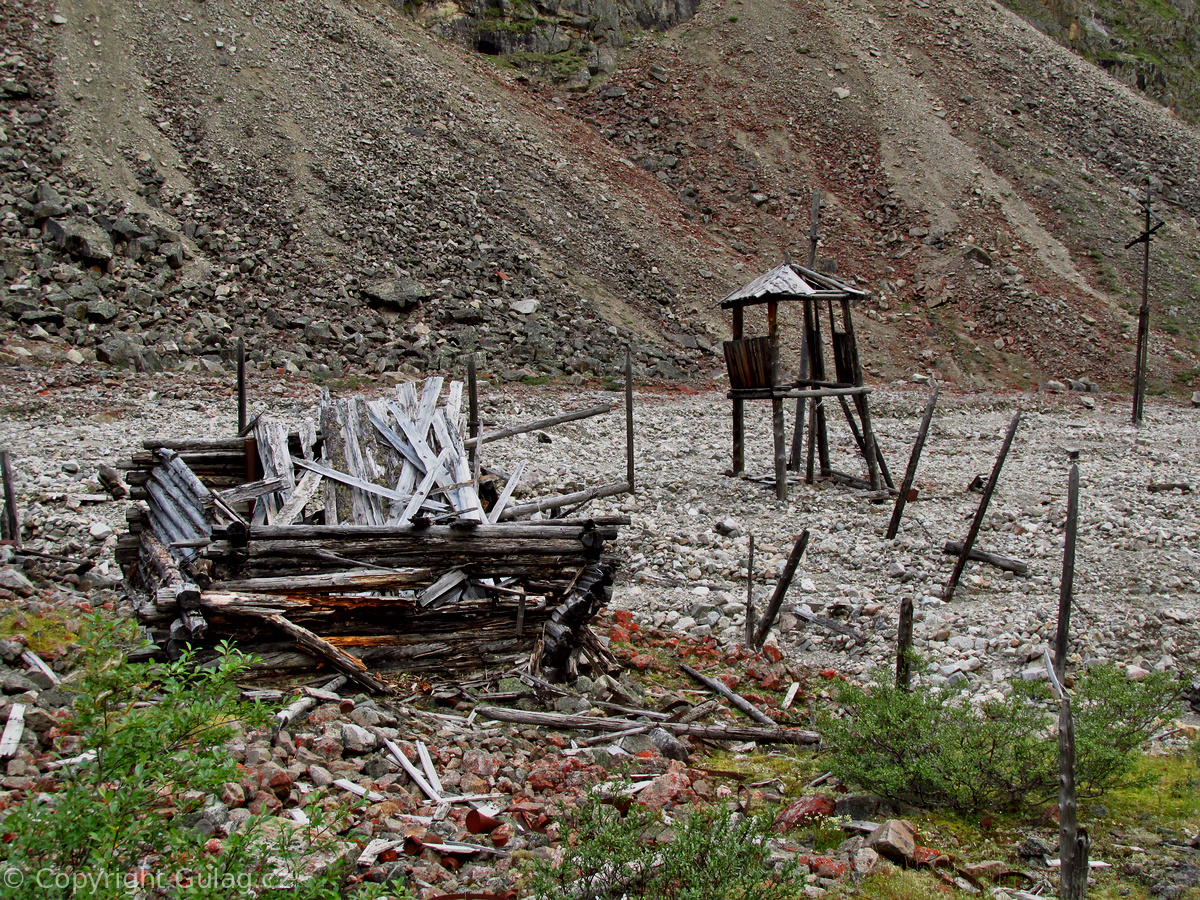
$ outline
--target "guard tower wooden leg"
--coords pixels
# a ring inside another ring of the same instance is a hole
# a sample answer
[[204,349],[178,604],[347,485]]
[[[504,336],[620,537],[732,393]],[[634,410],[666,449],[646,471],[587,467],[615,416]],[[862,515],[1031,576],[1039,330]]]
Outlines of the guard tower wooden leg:
[[865,396],[855,396],[855,402],[858,407],[863,426],[864,452],[866,459],[871,487],[873,491],[881,491],[881,483],[876,441],[871,423],[868,404]]
[[732,416],[733,430],[733,459],[732,468],[735,476],[744,473],[744,440],[745,436],[744,413],[744,401],[740,399],[734,399]]
[[787,478],[787,461],[785,445],[784,410],[784,402],[782,398],[772,399],[772,420],[774,443],[774,463],[776,483],[776,495],[778,500],[786,500],[788,491]]

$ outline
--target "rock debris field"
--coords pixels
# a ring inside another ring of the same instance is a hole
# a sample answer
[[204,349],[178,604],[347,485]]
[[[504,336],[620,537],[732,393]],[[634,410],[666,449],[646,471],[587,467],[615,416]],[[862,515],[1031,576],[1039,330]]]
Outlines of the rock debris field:
[[[1198,410],[1152,401],[1143,428],[1130,426],[1127,397],[1103,394],[1089,410],[1075,394],[941,395],[916,480],[919,500],[909,503],[897,540],[883,539],[892,503],[872,503],[867,492],[827,484],[793,483],[786,504],[773,499],[768,406],[748,403],[747,479],[730,478],[729,404],[719,392],[694,393],[646,388],[636,393],[637,495],[592,503],[590,512],[629,514],[616,549],[622,560],[612,606],[630,610],[643,625],[732,647],[743,639],[748,537],[755,536],[755,600],[762,610],[797,534],[808,527],[812,537],[771,638],[788,660],[863,678],[891,663],[900,600],[912,596],[916,605],[915,646],[932,664],[925,678],[986,694],[1012,677],[1043,678],[1042,651],[1053,642],[1058,605],[1070,450],[1080,451],[1081,491],[1072,639],[1072,665],[1107,659],[1136,677],[1140,668],[1194,673],[1200,654],[1195,625],[1200,613],[1200,516],[1196,492],[1147,490],[1150,483],[1200,484]],[[124,502],[80,503],[79,495],[94,494],[98,465],[123,460],[144,438],[229,435],[236,421],[231,388],[220,381],[132,375],[9,398],[0,443],[12,451],[25,543],[32,550],[97,559],[91,586],[117,588],[120,575],[110,553],[124,522]],[[619,407],[609,415],[487,445],[483,462],[503,468],[528,459],[523,489],[531,494],[575,490],[624,478],[624,415]],[[963,540],[980,498],[967,484],[990,472],[1007,426],[1018,409],[1023,418],[975,547],[1028,562],[1027,577],[971,562],[951,603],[940,599],[955,559],[941,552],[946,540]],[[485,430],[620,398],[620,394],[575,388],[565,390],[483,385],[481,397]],[[897,481],[903,473],[926,399],[925,387],[896,383],[871,395],[880,446]],[[277,414],[308,405],[313,389],[299,381],[258,385],[255,406]],[[830,417],[833,467],[856,474],[861,466],[844,421]],[[845,635],[804,618],[812,612],[853,631]]]

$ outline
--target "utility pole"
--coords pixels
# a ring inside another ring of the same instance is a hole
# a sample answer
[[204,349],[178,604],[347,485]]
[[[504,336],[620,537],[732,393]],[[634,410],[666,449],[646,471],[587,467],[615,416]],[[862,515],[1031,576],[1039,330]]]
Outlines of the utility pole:
[[1149,281],[1150,241],[1153,235],[1165,222],[1152,212],[1151,203],[1151,186],[1148,178],[1145,199],[1136,198],[1143,209],[1145,219],[1144,232],[1125,246],[1127,250],[1139,243],[1144,243],[1142,289],[1142,298],[1139,313],[1139,325],[1135,357],[1135,377],[1132,416],[1132,424],[1139,426],[1143,423],[1145,389],[1148,360],[1149,320],[1149,302],[1148,285]]

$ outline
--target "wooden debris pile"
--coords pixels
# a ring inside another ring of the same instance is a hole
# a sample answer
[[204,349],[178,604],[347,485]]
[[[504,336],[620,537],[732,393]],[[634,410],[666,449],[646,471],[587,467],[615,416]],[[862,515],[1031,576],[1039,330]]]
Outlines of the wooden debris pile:
[[[488,436],[461,437],[463,384],[433,377],[420,389],[405,383],[393,399],[325,398],[314,415],[292,428],[280,420],[259,417],[250,436],[213,440],[149,441],[126,467],[135,501],[117,552],[130,584],[144,593],[134,599],[140,619],[158,646],[170,655],[188,644],[215,652],[217,642],[228,639],[260,658],[263,677],[310,676],[315,660],[378,692],[387,688],[368,669],[442,673],[527,663],[554,679],[576,672],[580,661],[602,670],[611,659],[586,624],[606,599],[614,566],[603,550],[627,519],[562,517],[531,521],[519,518],[631,489],[625,484],[511,505],[524,463],[508,474],[481,467],[476,449]],[[592,416],[611,409],[607,405],[583,412]]]

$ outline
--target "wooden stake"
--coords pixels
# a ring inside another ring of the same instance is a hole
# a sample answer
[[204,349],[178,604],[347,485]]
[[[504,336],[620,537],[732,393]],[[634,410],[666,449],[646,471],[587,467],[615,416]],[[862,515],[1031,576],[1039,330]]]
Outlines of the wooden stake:
[[4,493],[3,538],[11,541],[19,548],[21,544],[21,537],[10,452],[7,449],[0,451],[0,479],[2,479]]
[[[481,425],[479,417],[476,360],[475,354],[473,353],[468,357],[467,364],[468,390],[468,438],[473,439],[478,439]],[[479,478],[478,441],[468,446],[469,461],[477,483]]]
[[634,439],[633,400],[633,388],[631,354],[627,349],[625,364],[626,445],[627,465],[627,481],[630,493],[636,493]]
[[1073,594],[1079,494],[1079,474],[1078,465],[1073,463],[1069,472],[1068,500],[1066,516],[1063,567],[1060,591],[1058,621],[1055,644],[1054,669],[1060,681],[1064,678],[1069,638],[1070,614]]
[[1086,829],[1078,827],[1075,782],[1075,743],[1073,721],[1069,698],[1062,696],[1058,726],[1059,748],[1059,787],[1060,835],[1060,890],[1059,895],[1062,900],[1086,900],[1090,842]]
[[[735,397],[732,401],[732,437],[733,441],[732,456],[732,470],[735,477],[744,473],[745,463],[745,443],[744,400]],[[732,330],[732,340],[742,340],[744,327],[744,307],[738,306],[732,310],[733,325]]]
[[1012,419],[976,512],[966,538],[963,543],[963,548],[944,593],[944,600],[949,602],[954,594],[966,564],[971,555],[972,549],[996,486],[1002,468],[1021,418],[1019,410]]
[[237,344],[237,391],[238,413],[238,434],[242,433],[247,424],[247,395],[246,372],[246,356],[244,339],[239,336]]
[[812,194],[809,240],[808,267],[811,271],[816,269],[816,253],[819,236],[818,230],[820,209],[821,195],[819,188],[814,188]]
[[933,381],[929,398],[921,422],[904,477],[885,536],[888,541],[896,537],[908,496],[913,484],[922,451],[928,432],[940,389],[936,381]]
[[1149,305],[1148,290],[1148,275],[1150,255],[1151,221],[1152,216],[1150,187],[1148,182],[1146,198],[1144,202],[1145,220],[1145,230],[1142,236],[1134,242],[1144,241],[1142,292],[1142,299],[1139,311],[1139,324],[1135,357],[1135,379],[1132,418],[1132,424],[1139,426],[1143,423],[1144,403],[1148,357]]
[[758,628],[753,645],[755,649],[761,649],[773,625],[791,582],[809,541],[809,531],[805,528],[796,540],[783,571],[768,604]]
[[897,688],[906,691],[910,690],[911,678],[913,627],[913,613],[914,605],[912,597],[906,597],[901,601],[899,619],[897,642],[896,677]]
[[748,647],[752,646],[755,632],[755,609],[753,601],[754,573],[754,535],[749,536],[749,550],[747,574],[747,590],[745,620],[744,644]]

